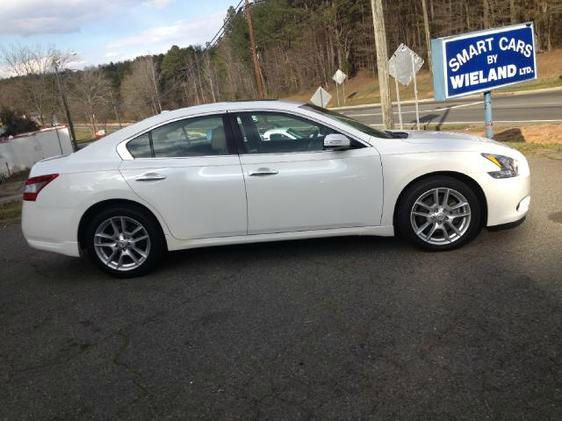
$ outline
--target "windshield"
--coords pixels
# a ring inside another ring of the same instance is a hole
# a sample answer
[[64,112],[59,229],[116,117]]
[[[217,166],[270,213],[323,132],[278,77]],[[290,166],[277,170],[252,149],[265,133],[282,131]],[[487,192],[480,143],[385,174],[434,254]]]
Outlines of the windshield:
[[375,129],[358,121],[354,119],[339,113],[326,109],[317,106],[312,104],[306,104],[301,106],[301,108],[321,114],[328,116],[334,119],[366,134],[370,136],[381,138],[386,138],[388,139],[393,137],[391,134]]

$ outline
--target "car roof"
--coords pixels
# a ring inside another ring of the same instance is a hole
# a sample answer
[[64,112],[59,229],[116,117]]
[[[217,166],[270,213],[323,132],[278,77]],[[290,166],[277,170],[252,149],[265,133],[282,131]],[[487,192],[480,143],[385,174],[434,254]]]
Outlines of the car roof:
[[284,109],[282,110],[297,108],[305,103],[296,101],[284,100],[249,100],[245,101],[222,102],[199,105],[182,108],[171,111],[164,111],[159,115],[165,115],[169,113],[177,114],[182,116],[185,115],[187,116],[210,112],[233,111],[249,109]]

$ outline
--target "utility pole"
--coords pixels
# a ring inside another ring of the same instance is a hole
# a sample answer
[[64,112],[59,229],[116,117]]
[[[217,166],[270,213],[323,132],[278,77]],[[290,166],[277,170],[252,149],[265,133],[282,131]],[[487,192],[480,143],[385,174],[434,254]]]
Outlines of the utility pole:
[[151,55],[149,59],[150,71],[151,71],[150,76],[153,85],[154,95],[155,100],[157,107],[159,113],[162,113],[162,109],[159,92],[155,69],[155,64],[152,56]]
[[71,141],[74,152],[77,150],[77,146],[75,132],[73,123],[68,105],[67,99],[62,82],[61,81],[59,71],[59,58],[54,58],[52,62],[55,72],[55,76],[57,84],[58,89],[61,96],[62,102],[66,117],[70,133]]
[[511,24],[516,24],[518,19],[517,18],[518,14],[517,13],[515,2],[515,0],[510,0],[509,5],[510,3],[510,16]]
[[428,65],[431,73],[432,73],[432,67],[431,38],[429,20],[428,15],[427,4],[427,0],[422,0],[422,4],[424,24],[424,28],[426,44],[427,52]]
[[119,127],[120,128],[122,128],[122,124],[118,110],[116,102],[114,97],[113,90],[113,86],[110,92],[112,104],[116,119],[118,121]]
[[386,36],[382,0],[371,0],[376,48],[377,60],[377,67],[383,122],[385,129],[394,129],[392,104],[389,86],[389,77],[388,58]]
[[245,0],[245,12],[247,20],[249,32],[250,42],[250,46],[253,59],[254,67],[256,82],[258,92],[258,96],[261,100],[265,98],[265,93],[264,84],[262,78],[261,71],[258,59],[256,47],[255,36],[252,17],[249,0]]

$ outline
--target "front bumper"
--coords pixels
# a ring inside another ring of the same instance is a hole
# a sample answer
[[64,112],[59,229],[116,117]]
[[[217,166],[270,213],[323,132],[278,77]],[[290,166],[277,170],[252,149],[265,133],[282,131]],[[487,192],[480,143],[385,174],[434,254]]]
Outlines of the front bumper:
[[486,198],[488,211],[487,226],[494,227],[517,222],[525,218],[528,212],[531,200],[530,183],[530,175],[528,174],[506,179],[494,179],[491,177],[484,182],[480,183],[484,191]]

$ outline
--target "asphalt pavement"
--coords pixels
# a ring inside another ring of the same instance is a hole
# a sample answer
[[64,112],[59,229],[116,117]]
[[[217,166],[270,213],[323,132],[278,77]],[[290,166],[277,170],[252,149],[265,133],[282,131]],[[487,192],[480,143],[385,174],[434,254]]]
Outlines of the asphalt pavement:
[[0,227],[0,420],[135,419],[301,419],[562,420],[562,182],[562,161],[537,157],[531,159],[533,198],[529,219],[517,229],[495,232],[483,231],[475,241],[460,250],[443,253],[422,252],[396,239],[362,237],[313,240],[202,249],[173,253],[158,272],[139,279],[119,280],[108,277],[83,260],[35,251],[27,247],[17,224]]
[[[562,123],[562,90],[552,90],[554,91],[522,93],[507,95],[506,94],[493,96],[493,118],[495,124],[541,124]],[[443,102],[424,102],[419,104],[421,124],[441,125],[445,128],[452,125],[483,124],[484,116],[482,95]],[[366,124],[377,126],[382,125],[382,114],[379,106],[366,106],[364,107],[354,107],[339,111]],[[411,129],[416,121],[415,105],[410,102],[402,106],[403,122]],[[399,121],[397,104],[393,106],[395,124]]]

